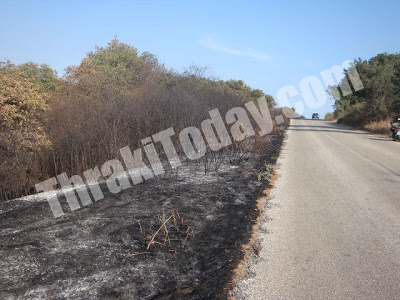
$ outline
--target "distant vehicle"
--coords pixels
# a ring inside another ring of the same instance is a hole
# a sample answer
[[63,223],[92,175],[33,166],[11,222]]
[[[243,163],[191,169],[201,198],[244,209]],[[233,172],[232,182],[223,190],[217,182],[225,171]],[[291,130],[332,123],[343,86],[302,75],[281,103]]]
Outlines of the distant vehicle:
[[295,119],[300,119],[300,115],[296,113],[295,113],[293,117]]
[[313,113],[312,115],[312,119],[314,119],[319,120],[319,114],[317,113]]

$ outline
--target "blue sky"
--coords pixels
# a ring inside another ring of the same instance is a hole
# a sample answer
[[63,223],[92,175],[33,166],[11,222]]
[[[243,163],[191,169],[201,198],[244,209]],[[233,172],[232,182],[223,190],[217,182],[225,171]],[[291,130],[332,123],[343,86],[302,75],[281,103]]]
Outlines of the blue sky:
[[[359,58],[368,59],[382,52],[400,52],[400,1],[384,1],[223,1],[95,1],[67,1],[63,3],[54,1],[0,1],[0,59],[9,59],[15,63],[30,61],[48,64],[62,74],[65,67],[78,64],[88,51],[93,50],[95,45],[105,46],[116,34],[120,41],[134,46],[141,51],[148,51],[157,55],[166,66],[180,71],[192,64],[209,67],[212,73],[222,79],[241,79],[251,86],[274,96],[280,88],[286,85],[292,85],[298,88],[301,78],[313,75],[318,76],[321,71],[350,59]],[[323,107],[316,109],[305,108],[304,114],[308,117],[315,111],[323,115],[328,111],[333,111],[329,100]]]

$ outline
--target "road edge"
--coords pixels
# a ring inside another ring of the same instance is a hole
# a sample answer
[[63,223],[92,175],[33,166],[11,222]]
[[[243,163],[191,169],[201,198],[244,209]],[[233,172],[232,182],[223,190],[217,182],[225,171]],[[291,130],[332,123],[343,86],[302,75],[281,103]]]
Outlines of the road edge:
[[288,129],[290,126],[290,122],[288,127],[285,132],[283,140],[278,151],[278,155],[276,160],[274,163],[273,177],[269,180],[267,188],[263,190],[261,195],[259,195],[256,201],[256,206],[259,213],[253,225],[252,226],[249,240],[241,246],[242,258],[237,264],[232,274],[228,287],[227,300],[235,300],[234,294],[234,290],[237,286],[238,282],[248,275],[248,261],[256,256],[258,258],[261,248],[258,236],[260,232],[260,227],[266,211],[266,207],[269,200],[271,192],[275,187],[276,180],[281,176],[278,173],[279,165],[282,155],[282,151],[288,138]]

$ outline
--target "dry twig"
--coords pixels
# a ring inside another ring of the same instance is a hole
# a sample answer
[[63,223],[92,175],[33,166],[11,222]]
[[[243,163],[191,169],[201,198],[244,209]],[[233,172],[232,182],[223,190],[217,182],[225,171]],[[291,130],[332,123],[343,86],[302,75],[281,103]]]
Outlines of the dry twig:
[[136,255],[150,254],[150,252],[138,252],[125,256],[127,257],[138,256]]
[[165,225],[172,217],[172,214],[161,226],[156,232],[153,236],[148,245],[146,249],[147,250],[149,249],[153,241],[158,233]]

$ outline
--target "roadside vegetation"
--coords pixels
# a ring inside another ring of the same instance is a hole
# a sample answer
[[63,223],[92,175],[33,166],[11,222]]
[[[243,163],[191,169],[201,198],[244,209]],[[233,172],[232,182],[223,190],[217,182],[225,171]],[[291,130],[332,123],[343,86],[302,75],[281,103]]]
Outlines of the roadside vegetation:
[[[390,134],[388,122],[400,115],[400,53],[391,54],[382,53],[368,60],[359,59],[354,61],[355,66],[363,84],[364,88],[349,95],[336,97],[334,106],[335,110],[333,115],[327,114],[326,119],[337,119],[339,123],[381,134]],[[347,79],[349,79],[348,70],[343,71]],[[335,98],[332,88],[330,91],[331,96]]]
[[[265,95],[261,90],[249,88],[242,80],[223,81],[207,75],[207,70],[193,66],[180,73],[166,68],[153,54],[146,52],[140,53],[136,48],[113,39],[106,47],[98,47],[87,55],[78,66],[69,66],[61,79],[47,64],[40,65],[31,62],[19,65],[15,65],[9,61],[0,63],[0,199],[7,200],[34,192],[34,184],[65,171],[69,175],[76,174],[111,159],[118,157],[120,148],[128,145],[135,149],[138,145],[141,139],[172,126],[176,132],[188,126],[199,126],[202,120],[207,119],[209,110],[217,108],[223,113],[229,109]],[[272,96],[266,95],[271,108],[276,105]]]
[[333,113],[326,113],[324,119],[330,121],[334,120],[335,118],[335,114]]
[[[0,256],[8,258],[2,262],[0,298],[148,299],[226,299],[235,268],[243,256],[243,245],[250,239],[253,226],[261,213],[256,200],[270,184],[288,122],[282,109],[271,109],[274,130],[268,135],[255,135],[215,152],[210,150],[201,159],[183,161],[182,166],[115,194],[107,192],[103,181],[104,199],[77,211],[68,210],[66,197],[60,194],[60,201],[66,214],[58,219],[54,218],[46,201],[26,201],[20,198],[2,203],[0,228]],[[6,61],[0,65],[0,155],[0,197],[5,200],[35,192],[33,186],[46,178],[65,172],[70,176],[94,167],[119,156],[119,149],[128,145],[133,149],[139,147],[142,139],[170,127],[177,132],[188,126],[200,127],[201,122],[209,117],[209,111],[216,108],[222,113],[265,95],[270,107],[275,107],[274,99],[260,90],[250,88],[241,80],[224,81],[208,76],[206,70],[193,66],[181,73],[168,69],[148,52],[139,53],[134,47],[113,40],[105,47],[98,47],[87,55],[78,66],[70,66],[62,79],[49,66],[30,63],[18,65]],[[274,120],[279,114],[285,119],[278,125]],[[180,144],[175,140],[177,152],[181,152]]]

